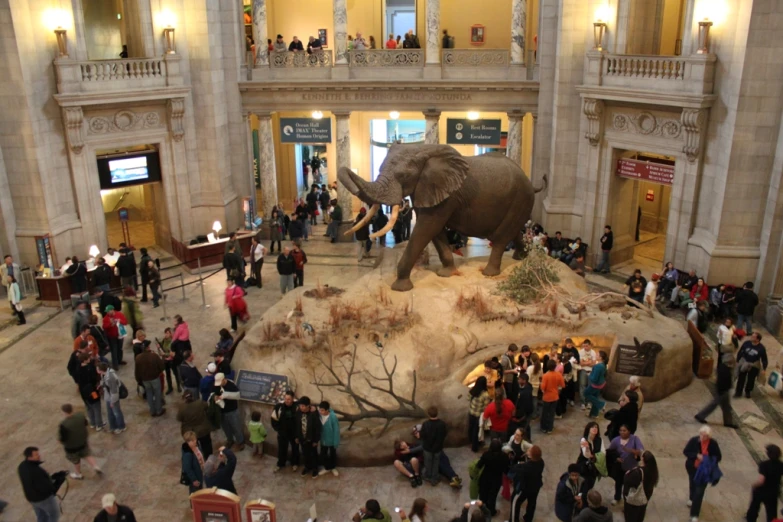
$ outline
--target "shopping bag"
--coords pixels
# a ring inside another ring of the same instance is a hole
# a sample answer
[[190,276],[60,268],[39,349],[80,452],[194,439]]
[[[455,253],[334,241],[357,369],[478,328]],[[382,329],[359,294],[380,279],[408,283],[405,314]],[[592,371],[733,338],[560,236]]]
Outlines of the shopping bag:
[[769,375],[767,381],[768,386],[777,391],[783,391],[783,379],[780,372],[776,371],[769,372]]

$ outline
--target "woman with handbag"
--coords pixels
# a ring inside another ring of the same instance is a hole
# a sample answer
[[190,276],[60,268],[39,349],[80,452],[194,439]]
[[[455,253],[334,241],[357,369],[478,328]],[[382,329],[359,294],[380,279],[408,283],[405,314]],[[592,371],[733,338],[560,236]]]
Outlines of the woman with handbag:
[[624,512],[625,522],[644,522],[647,505],[659,480],[659,476],[656,459],[650,451],[645,451],[637,466],[626,473],[624,478],[623,485]]
[[21,293],[17,282],[14,276],[10,275],[8,277],[9,284],[8,287],[8,297],[11,307],[13,315],[17,315],[17,324],[22,325],[26,324],[25,316],[23,310],[21,302]]
[[614,498],[610,504],[614,505],[621,500],[622,490],[625,473],[637,466],[637,462],[644,451],[644,447],[640,439],[635,435],[631,433],[627,426],[622,425],[619,432],[619,436],[612,440],[607,450],[607,465],[610,476],[615,480],[615,489]]
[[599,473],[595,465],[597,459],[596,455],[602,451],[602,439],[598,423],[593,421],[588,423],[585,427],[583,437],[580,442],[580,452],[576,462],[580,468],[580,473],[585,480],[587,490],[593,489]]

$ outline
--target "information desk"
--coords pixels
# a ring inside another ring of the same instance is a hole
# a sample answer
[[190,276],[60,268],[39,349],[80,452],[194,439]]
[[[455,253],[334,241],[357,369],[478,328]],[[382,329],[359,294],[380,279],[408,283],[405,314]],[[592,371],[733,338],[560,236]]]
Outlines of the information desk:
[[[187,245],[172,238],[172,248],[174,256],[187,266],[191,270],[200,268],[221,266],[225,252],[225,246],[229,239],[225,238],[219,239],[213,243],[203,243],[192,245]],[[243,257],[249,256],[252,237],[257,234],[252,231],[243,231],[238,233],[239,244],[241,248]]]
[[[70,296],[74,293],[72,285],[71,276],[67,275],[59,275],[61,276],[44,277],[40,276],[35,278],[42,306],[48,306],[64,308],[64,302],[70,303]],[[95,291],[95,286],[92,276],[92,272],[88,270],[87,279],[87,290],[92,295]],[[111,289],[117,289],[121,288],[121,282],[119,276],[112,274]]]

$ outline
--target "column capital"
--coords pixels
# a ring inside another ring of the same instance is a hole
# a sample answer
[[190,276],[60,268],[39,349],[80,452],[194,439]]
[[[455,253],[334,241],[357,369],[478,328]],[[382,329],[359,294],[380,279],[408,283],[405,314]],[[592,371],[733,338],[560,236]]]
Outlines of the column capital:
[[514,109],[507,112],[507,115],[509,119],[513,119],[520,120],[524,118],[527,113],[525,111],[517,109]]
[[259,111],[261,112],[248,111],[255,114],[260,119],[268,120],[271,119],[273,112],[271,111]]
[[248,120],[249,120],[252,115],[254,114],[253,111],[252,111],[248,109],[243,109],[242,112],[243,119]]
[[337,119],[349,118],[351,114],[351,110],[333,110],[332,113]]
[[439,118],[441,115],[441,111],[437,109],[431,108],[429,108],[422,111],[423,115],[424,113],[425,118]]

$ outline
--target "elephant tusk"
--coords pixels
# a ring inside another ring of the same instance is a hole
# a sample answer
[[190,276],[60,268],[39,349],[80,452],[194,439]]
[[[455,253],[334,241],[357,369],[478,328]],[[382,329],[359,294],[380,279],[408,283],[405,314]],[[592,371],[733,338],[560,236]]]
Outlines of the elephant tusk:
[[386,226],[382,229],[368,236],[372,239],[386,235],[393,227],[398,217],[399,211],[399,205],[394,205],[392,208],[392,214],[390,219]]
[[345,232],[344,235],[349,235],[353,234],[358,230],[367,225],[377,212],[381,204],[377,203],[372,205],[370,209],[362,220],[356,224],[350,229]]

